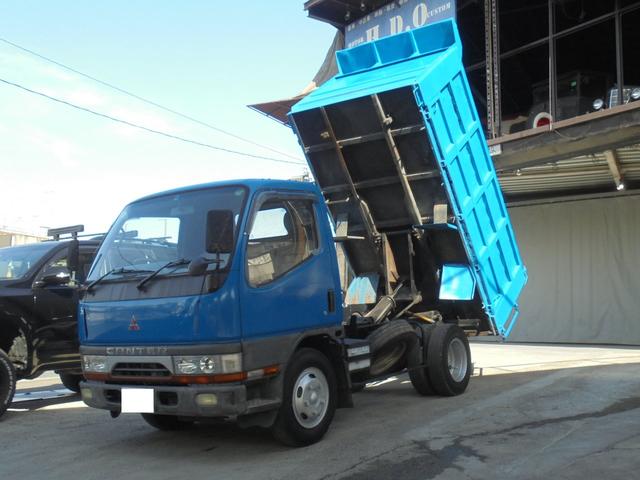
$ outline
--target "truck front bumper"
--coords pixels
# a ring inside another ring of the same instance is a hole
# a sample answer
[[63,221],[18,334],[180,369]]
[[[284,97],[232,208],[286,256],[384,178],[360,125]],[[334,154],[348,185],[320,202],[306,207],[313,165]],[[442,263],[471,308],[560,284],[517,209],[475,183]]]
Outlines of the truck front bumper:
[[[222,418],[235,417],[275,409],[280,405],[279,400],[263,399],[247,400],[245,384],[168,386],[157,385],[151,386],[107,384],[102,382],[87,381],[79,383],[83,400],[88,406],[117,412],[121,412],[121,389],[126,388],[143,388],[154,389],[154,413],[166,415],[174,415],[186,417],[203,417]],[[216,401],[214,405],[204,405],[197,398],[201,395],[208,395],[209,400],[215,394]]]

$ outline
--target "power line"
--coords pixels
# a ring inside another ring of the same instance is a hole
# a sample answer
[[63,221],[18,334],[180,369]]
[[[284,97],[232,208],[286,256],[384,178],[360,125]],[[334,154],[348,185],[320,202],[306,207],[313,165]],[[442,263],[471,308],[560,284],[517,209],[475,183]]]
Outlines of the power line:
[[215,131],[252,145],[265,149],[296,160],[300,160],[300,158],[285,152],[283,152],[268,146],[240,136],[188,115],[185,114],[123,89],[117,86],[80,71],[36,52],[27,48],[0,37],[0,42],[2,42],[62,68],[126,95],[165,111],[188,120]]
[[293,161],[258,155],[217,146],[195,140],[190,139],[147,127],[83,107],[72,103],[26,87],[22,85],[0,78],[0,82],[20,89],[27,92],[37,95],[55,102],[63,104],[73,108],[79,110],[126,125],[173,139],[228,153],[259,159],[283,163],[298,165],[305,165],[301,162]]

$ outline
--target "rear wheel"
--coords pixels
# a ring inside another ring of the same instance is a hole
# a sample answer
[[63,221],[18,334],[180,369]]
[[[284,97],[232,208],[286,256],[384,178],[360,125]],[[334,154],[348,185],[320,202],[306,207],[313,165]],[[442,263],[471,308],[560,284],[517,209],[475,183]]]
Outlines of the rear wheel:
[[187,428],[193,424],[193,421],[189,421],[181,420],[178,416],[172,415],[161,415],[157,414],[143,413],[141,415],[146,422],[151,426],[162,431],[173,431]]
[[3,415],[11,403],[16,390],[16,375],[14,366],[4,351],[0,350],[0,416]]
[[75,393],[80,393],[80,388],[79,384],[83,379],[82,375],[76,374],[60,373],[59,376],[62,383],[67,389]]
[[288,446],[302,446],[312,444],[320,440],[327,431],[335,413],[337,394],[337,384],[336,377],[330,362],[323,354],[314,349],[302,348],[294,354],[285,373],[283,397],[279,412],[272,429],[273,434],[276,439]]
[[454,396],[463,393],[467,388],[472,371],[471,356],[468,340],[463,329],[456,325],[450,324],[437,324],[431,333],[427,353],[427,367],[431,383],[436,393],[443,396]]
[[429,342],[432,332],[435,327],[435,324],[421,324],[417,326],[422,336],[422,342],[415,347],[409,354],[409,377],[414,388],[418,393],[425,396],[434,395],[435,391],[430,379],[427,363],[427,355]]

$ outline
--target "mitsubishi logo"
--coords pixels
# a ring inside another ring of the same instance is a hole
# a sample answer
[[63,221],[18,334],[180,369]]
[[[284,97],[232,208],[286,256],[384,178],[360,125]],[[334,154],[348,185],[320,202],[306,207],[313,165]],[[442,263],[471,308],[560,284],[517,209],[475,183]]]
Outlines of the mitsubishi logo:
[[130,331],[138,331],[140,330],[140,326],[139,326],[137,321],[134,315],[132,315],[130,323],[128,329]]

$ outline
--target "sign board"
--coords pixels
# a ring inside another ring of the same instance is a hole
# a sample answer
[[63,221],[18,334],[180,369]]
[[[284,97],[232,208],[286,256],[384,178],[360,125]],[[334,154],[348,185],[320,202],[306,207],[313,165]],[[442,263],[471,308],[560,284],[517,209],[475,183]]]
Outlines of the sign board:
[[346,48],[351,48],[366,42],[416,28],[432,23],[451,18],[455,18],[456,6],[456,0],[396,0],[367,15],[347,26],[345,30],[345,42]]
[[502,154],[502,148],[501,144],[496,144],[494,145],[490,145],[489,147],[489,151],[491,156],[497,156]]

